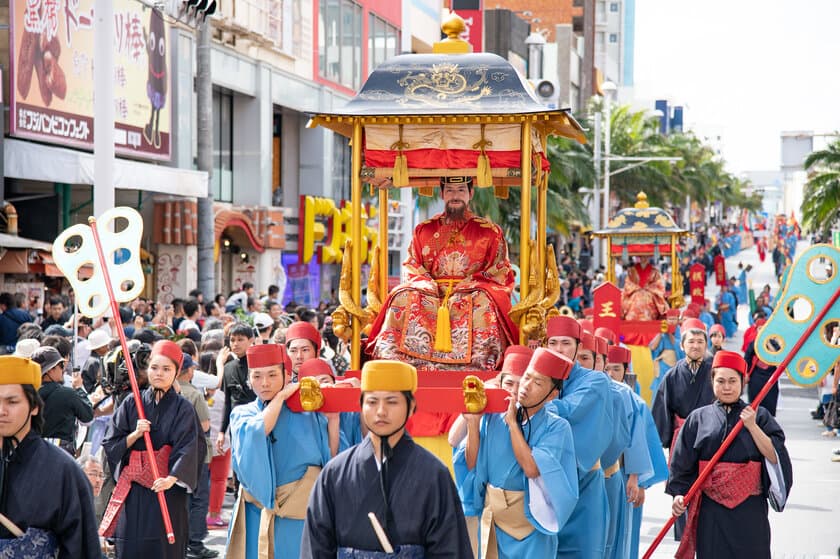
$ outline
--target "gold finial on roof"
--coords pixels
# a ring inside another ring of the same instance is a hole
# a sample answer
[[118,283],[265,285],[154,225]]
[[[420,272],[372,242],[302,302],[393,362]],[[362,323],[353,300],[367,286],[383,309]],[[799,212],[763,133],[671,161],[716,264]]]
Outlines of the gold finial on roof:
[[433,53],[440,54],[461,54],[473,52],[470,43],[460,38],[460,36],[466,29],[466,25],[463,19],[456,12],[450,12],[450,16],[441,23],[441,30],[447,37],[441,41],[435,42],[433,46]]
[[637,195],[637,201],[634,207],[638,209],[649,208],[649,204],[647,200],[647,195],[641,190]]

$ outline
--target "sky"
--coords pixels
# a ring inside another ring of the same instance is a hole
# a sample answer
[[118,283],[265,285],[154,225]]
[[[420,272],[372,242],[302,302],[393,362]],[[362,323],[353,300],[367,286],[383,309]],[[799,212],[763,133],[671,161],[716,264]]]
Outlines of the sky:
[[832,133],[840,129],[840,0],[636,0],[635,61],[635,103],[646,102],[652,108],[654,99],[668,99],[670,105],[685,105],[685,126],[718,148],[731,173],[761,170],[778,170],[781,161],[780,132],[785,131],[813,131],[817,133]]

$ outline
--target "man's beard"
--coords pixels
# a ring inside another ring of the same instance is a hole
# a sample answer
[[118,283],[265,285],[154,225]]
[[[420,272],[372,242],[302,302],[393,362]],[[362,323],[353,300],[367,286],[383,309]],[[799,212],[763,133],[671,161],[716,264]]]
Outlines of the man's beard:
[[446,204],[445,208],[445,212],[446,216],[449,220],[456,221],[462,221],[465,219],[466,209],[466,204],[461,203],[453,207],[452,202]]

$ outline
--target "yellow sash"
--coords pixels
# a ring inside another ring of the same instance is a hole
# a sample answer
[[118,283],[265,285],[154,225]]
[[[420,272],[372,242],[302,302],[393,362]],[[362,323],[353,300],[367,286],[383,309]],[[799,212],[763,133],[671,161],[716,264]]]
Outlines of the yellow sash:
[[604,470],[604,476],[608,479],[620,470],[620,461],[616,461],[613,465]]
[[481,519],[481,541],[482,559],[498,559],[498,551],[495,530],[497,526],[509,535],[519,541],[529,536],[535,529],[525,516],[525,496],[524,491],[518,491],[506,490],[487,485],[486,491],[485,506]]
[[226,557],[237,558],[244,558],[246,554],[246,535],[245,502],[251,503],[261,509],[259,532],[258,559],[274,559],[274,521],[276,517],[300,520],[305,519],[309,496],[316,480],[321,470],[319,466],[309,466],[303,477],[298,480],[277,487],[275,491],[274,508],[270,509],[265,508],[241,485],[240,490],[240,495],[232,518],[230,535],[226,552]]

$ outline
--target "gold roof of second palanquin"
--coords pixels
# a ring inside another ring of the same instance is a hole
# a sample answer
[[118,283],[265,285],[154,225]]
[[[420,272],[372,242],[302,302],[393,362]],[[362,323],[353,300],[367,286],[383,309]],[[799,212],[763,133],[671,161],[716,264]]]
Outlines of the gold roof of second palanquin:
[[645,192],[639,192],[636,203],[634,207],[621,209],[608,223],[606,227],[593,233],[597,237],[648,236],[682,236],[691,235],[688,231],[677,226],[670,214],[661,208],[649,206]]

